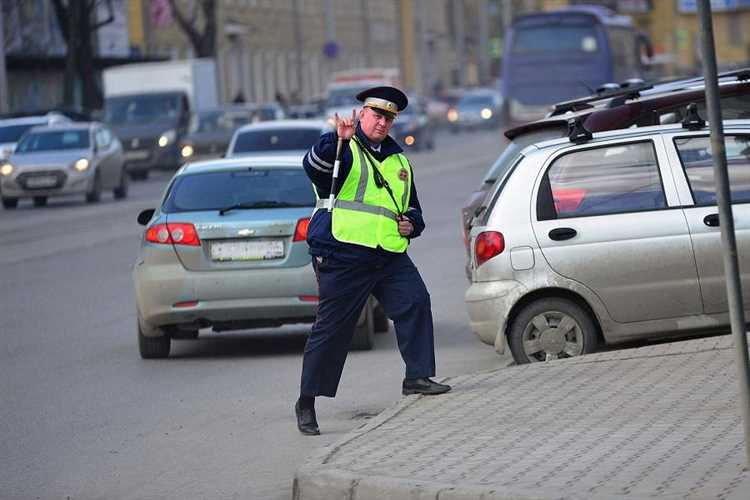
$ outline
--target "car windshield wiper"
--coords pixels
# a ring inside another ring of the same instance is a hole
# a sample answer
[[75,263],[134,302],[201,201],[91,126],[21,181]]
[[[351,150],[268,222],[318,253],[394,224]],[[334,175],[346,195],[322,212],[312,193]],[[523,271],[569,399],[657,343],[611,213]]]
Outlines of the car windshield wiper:
[[264,201],[259,201],[248,203],[241,203],[228,206],[219,210],[219,215],[223,215],[228,212],[237,209],[251,209],[274,208],[297,207],[302,207],[307,205],[269,200]]

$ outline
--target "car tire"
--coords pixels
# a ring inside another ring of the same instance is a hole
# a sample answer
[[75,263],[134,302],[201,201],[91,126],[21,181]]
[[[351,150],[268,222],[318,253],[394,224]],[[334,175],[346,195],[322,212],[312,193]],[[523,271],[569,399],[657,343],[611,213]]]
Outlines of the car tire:
[[374,309],[373,314],[374,329],[376,333],[384,333],[389,331],[390,326],[390,322],[388,318],[382,305],[378,304]]
[[140,321],[137,322],[138,345],[141,358],[146,359],[158,359],[167,358],[169,354],[171,345],[171,338],[165,334],[158,336],[147,336],[143,334]]
[[16,209],[18,204],[18,198],[7,198],[3,197],[2,200],[2,204],[4,209]]
[[37,196],[33,197],[33,205],[36,207],[43,207],[47,205],[48,198],[45,196]]
[[[576,356],[596,351],[598,346],[598,338],[597,328],[589,312],[571,300],[560,298],[545,298],[533,302],[524,307],[512,321],[508,335],[511,352],[516,363],[521,364]],[[560,330],[560,325],[564,322],[564,331]]]
[[99,202],[101,198],[102,188],[101,178],[99,172],[96,172],[92,184],[90,191],[86,193],[86,202],[91,203],[95,203]]
[[127,197],[129,186],[129,176],[123,168],[121,175],[120,182],[117,187],[113,189],[113,195],[115,199],[123,199]]
[[371,350],[374,345],[374,334],[375,332],[373,307],[369,299],[365,306],[363,313],[365,317],[363,323],[355,328],[355,331],[350,346],[350,350]]

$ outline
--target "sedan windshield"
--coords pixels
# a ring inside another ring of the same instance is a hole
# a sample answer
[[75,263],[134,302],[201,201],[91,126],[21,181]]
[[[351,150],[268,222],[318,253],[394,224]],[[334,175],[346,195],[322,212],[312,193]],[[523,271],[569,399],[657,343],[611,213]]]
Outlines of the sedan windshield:
[[300,168],[269,168],[253,167],[246,170],[240,170],[199,173],[179,176],[171,188],[163,207],[165,213],[215,210],[224,212],[237,209],[258,209],[300,207],[314,207],[315,197],[312,186],[304,171]]
[[322,132],[320,129],[301,128],[297,129],[289,128],[287,129],[268,129],[247,131],[239,134],[232,150],[232,154],[250,153],[271,151],[298,150],[307,150],[318,141]]
[[88,130],[59,130],[61,131],[35,132],[23,137],[16,148],[15,153],[27,153],[49,151],[80,149],[87,149],[90,143]]

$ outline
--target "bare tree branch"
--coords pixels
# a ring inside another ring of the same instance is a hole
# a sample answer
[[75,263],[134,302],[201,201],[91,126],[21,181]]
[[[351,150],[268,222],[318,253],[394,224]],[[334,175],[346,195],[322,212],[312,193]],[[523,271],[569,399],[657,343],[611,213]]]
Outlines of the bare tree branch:
[[[112,0],[106,0],[107,7],[108,11],[108,17],[104,20],[92,25],[91,30],[92,32],[96,31],[103,26],[114,22],[114,10]],[[99,0],[93,0],[90,6],[90,10],[93,14],[95,18],[97,17]]]

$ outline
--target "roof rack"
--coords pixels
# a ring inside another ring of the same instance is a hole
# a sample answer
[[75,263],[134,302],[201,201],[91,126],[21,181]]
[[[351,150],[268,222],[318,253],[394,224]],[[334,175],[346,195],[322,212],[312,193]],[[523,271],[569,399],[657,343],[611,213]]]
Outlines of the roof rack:
[[592,133],[586,129],[580,117],[575,117],[568,120],[568,137],[570,141],[576,144],[582,144],[592,139],[593,137]]
[[566,113],[566,112],[575,111],[592,107],[591,103],[603,100],[622,96],[625,100],[640,97],[640,92],[652,88],[653,84],[641,83],[637,83],[633,80],[630,80],[620,85],[616,88],[605,86],[600,87],[601,91],[594,95],[578,99],[566,101],[556,104],[551,112],[548,116],[554,116]]
[[681,122],[682,127],[688,130],[693,131],[699,130],[703,129],[706,125],[706,121],[702,118],[700,116],[698,112],[696,103],[691,103],[687,105],[685,118]]

